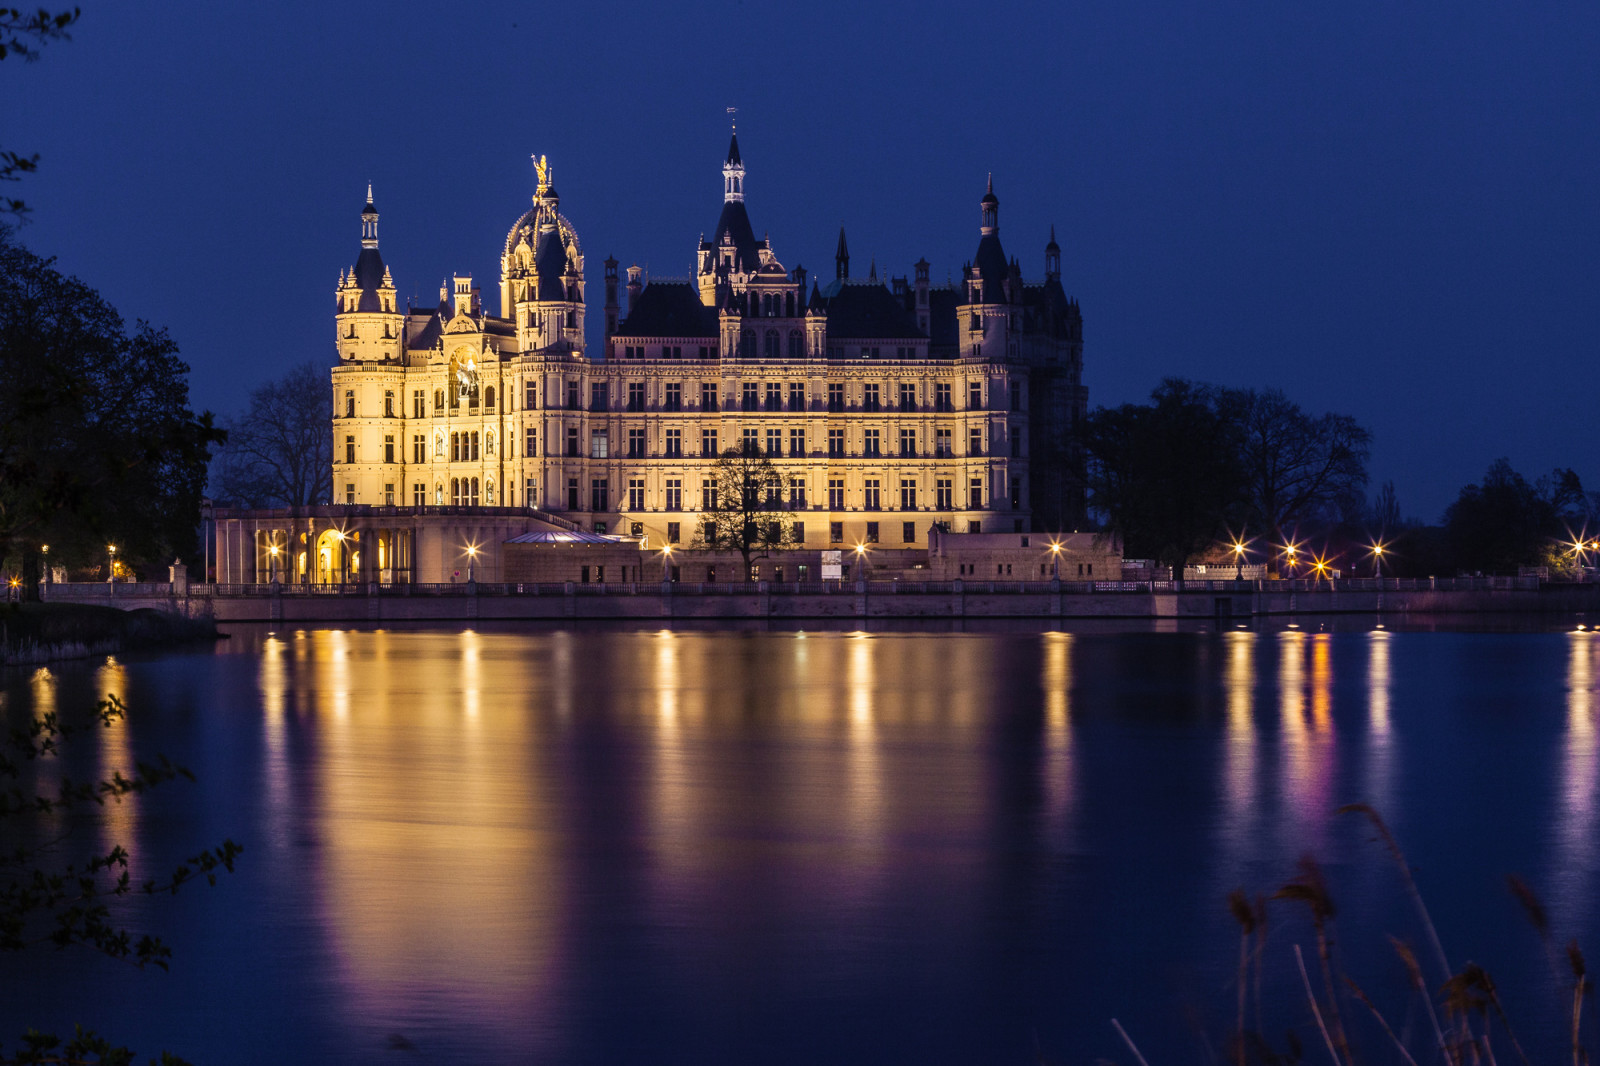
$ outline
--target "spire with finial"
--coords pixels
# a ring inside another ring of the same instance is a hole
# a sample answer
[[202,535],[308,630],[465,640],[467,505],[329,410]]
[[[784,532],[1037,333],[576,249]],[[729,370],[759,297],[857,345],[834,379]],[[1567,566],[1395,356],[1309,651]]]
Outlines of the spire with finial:
[[[735,122],[732,128],[730,143],[727,157],[723,166],[725,203],[742,202],[744,198],[743,187],[745,172],[739,149]],[[736,114],[736,108],[726,109],[731,117]]]
[[1060,248],[1057,242],[1053,223],[1050,228],[1050,237],[1045,249],[1046,262],[1045,267],[1046,281],[1059,281],[1061,272],[1060,257]]
[[875,256],[873,256],[870,261],[868,280],[875,282],[877,279],[875,263]]
[[992,172],[988,177],[986,192],[980,203],[982,218],[981,232],[985,235],[997,233],[998,226],[997,219],[999,202],[993,191]]
[[836,252],[836,279],[845,279],[849,277],[849,256],[844,227],[842,223]]
[[362,247],[376,249],[378,245],[377,226],[379,215],[373,201],[372,185],[369,181],[365,205],[361,213],[362,229]]

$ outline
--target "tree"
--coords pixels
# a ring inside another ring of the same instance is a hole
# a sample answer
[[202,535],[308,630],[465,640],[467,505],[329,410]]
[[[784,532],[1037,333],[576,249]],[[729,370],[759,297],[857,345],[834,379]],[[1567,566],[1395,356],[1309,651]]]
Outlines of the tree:
[[1561,545],[1572,517],[1570,509],[1584,505],[1584,494],[1576,474],[1569,469],[1553,471],[1551,475],[1530,483],[1503,457],[1492,464],[1480,483],[1466,485],[1445,512],[1443,526],[1454,565],[1463,570],[1487,572],[1513,572],[1521,565],[1561,565]]
[[[16,8],[0,7],[0,61],[11,55],[29,63],[39,58],[39,46],[54,40],[70,40],[69,29],[80,17],[80,9],[52,14],[42,9],[26,12]],[[19,182],[24,175],[37,171],[39,155],[22,156],[15,151],[0,149],[0,182]],[[0,218],[20,219],[30,210],[22,199],[0,196]]]
[[1386,480],[1381,487],[1370,508],[1369,515],[1371,522],[1378,530],[1381,535],[1398,531],[1404,523],[1393,480]]
[[796,546],[794,522],[788,515],[782,503],[780,478],[777,470],[765,455],[752,446],[726,449],[713,468],[711,495],[704,510],[692,546],[704,549],[737,551],[742,556],[745,581],[753,580],[753,560]]
[[1308,519],[1326,514],[1342,504],[1359,498],[1367,481],[1366,463],[1370,452],[1371,434],[1350,416],[1330,413],[1316,417],[1309,415],[1277,389],[1225,389],[1217,395],[1220,414],[1238,427],[1240,458],[1246,481],[1247,523],[1251,528],[1280,538]]
[[1151,557],[1180,570],[1191,556],[1217,542],[1241,516],[1246,489],[1238,427],[1219,414],[1216,390],[1180,379],[1167,379],[1152,393],[1151,404],[1098,409],[1088,419],[1086,441],[1092,506],[1104,515],[1110,529],[1121,535],[1128,554]]
[[41,542],[52,545],[52,559],[67,565],[102,560],[109,540],[132,565],[161,563],[194,550],[199,501],[210,447],[226,438],[207,413],[196,415],[189,407],[186,367],[169,335],[140,321],[130,336],[117,312],[88,286],[55,270],[53,264],[0,236],[0,380],[7,382],[0,394],[0,556],[20,556],[28,588],[36,587]]
[[[63,763],[63,750],[98,727],[109,728],[125,715],[122,703],[114,696],[99,701],[90,722],[72,722],[49,710],[14,727],[0,744],[0,950],[14,952],[50,948],[86,947],[135,966],[167,969],[171,951],[159,938],[147,933],[137,937],[112,919],[110,901],[124,896],[174,896],[184,886],[202,879],[214,885],[221,870],[231,872],[242,848],[231,840],[193,854],[166,877],[133,883],[129,870],[130,852],[121,844],[94,844],[76,861],[63,861],[62,852],[71,846],[72,834],[61,834],[62,816],[73,813],[95,838],[106,828],[96,813],[111,805],[133,802],[152,789],[180,779],[194,780],[192,772],[160,755],[155,763],[138,762],[130,777],[117,770],[103,780],[77,780],[61,772],[40,773],[41,766]],[[81,1029],[70,1041],[30,1031],[17,1055],[0,1055],[0,1063],[131,1063],[133,1054]],[[182,1062],[165,1054],[164,1063]]]
[[216,483],[211,493],[218,499],[246,507],[303,506],[329,503],[332,440],[328,407],[328,372],[312,361],[290,370],[284,377],[260,386],[251,392],[247,410],[227,424],[228,442],[215,462]]

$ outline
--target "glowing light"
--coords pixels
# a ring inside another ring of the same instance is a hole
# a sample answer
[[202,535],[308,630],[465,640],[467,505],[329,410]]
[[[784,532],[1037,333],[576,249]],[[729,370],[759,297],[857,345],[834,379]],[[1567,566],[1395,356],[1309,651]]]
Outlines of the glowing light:
[[268,549],[270,555],[274,557],[278,556],[280,550],[277,545],[271,545]]

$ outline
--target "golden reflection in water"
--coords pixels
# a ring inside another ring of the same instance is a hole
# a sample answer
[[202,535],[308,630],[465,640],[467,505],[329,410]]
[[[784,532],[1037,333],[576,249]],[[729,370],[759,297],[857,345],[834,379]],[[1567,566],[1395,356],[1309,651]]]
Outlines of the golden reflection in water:
[[1230,854],[1236,858],[1242,856],[1254,836],[1253,825],[1257,799],[1257,732],[1254,720],[1253,698],[1256,682],[1255,654],[1258,637],[1255,632],[1234,630],[1226,634],[1227,663],[1225,681],[1227,711],[1225,773],[1226,780],[1223,836]]
[[[537,1002],[558,952],[560,902],[549,890],[562,882],[548,804],[539,794],[545,786],[541,755],[550,739],[535,735],[542,681],[508,636],[503,655],[493,655],[492,639],[473,632],[452,640],[435,633],[311,632],[307,657],[290,668],[305,671],[307,691],[316,694],[310,721],[320,835],[324,916],[338,955],[348,971],[355,1015],[380,1026],[423,1013],[505,1012]],[[502,698],[478,704],[488,660]],[[412,697],[391,704],[390,693]]]
[[1367,692],[1368,714],[1366,773],[1366,792],[1362,799],[1373,804],[1381,813],[1388,815],[1391,796],[1390,790],[1394,756],[1390,717],[1391,695],[1390,633],[1385,630],[1375,630],[1367,635],[1368,653],[1368,681]]
[[[107,726],[97,728],[92,735],[98,746],[100,779],[110,779],[116,772],[130,778],[136,771],[135,762],[131,749],[127,717],[118,717]],[[102,811],[103,817],[99,823],[102,848],[106,850],[119,843],[132,848],[137,827],[138,802],[134,800],[120,803],[110,802]],[[102,665],[95,670],[94,681],[96,700],[103,700],[114,697],[126,708],[128,703],[126,668],[113,656],[108,656]],[[140,873],[135,867],[132,872],[136,878]]]
[[266,788],[266,830],[273,844],[279,847],[288,846],[290,830],[288,818],[291,801],[289,756],[286,747],[286,728],[288,672],[285,660],[288,645],[275,633],[269,633],[263,643],[259,681],[263,707],[264,773]]
[[[1329,634],[1308,635],[1295,629],[1280,634],[1281,766],[1286,811],[1294,821],[1286,828],[1292,836],[1308,843],[1315,827],[1321,827],[1332,812],[1330,789],[1333,778],[1333,747],[1331,709],[1331,647]],[[1305,661],[1309,652],[1311,663],[1309,716],[1307,710]]]
[[882,812],[879,758],[874,703],[876,654],[879,649],[874,639],[864,632],[850,634],[846,682],[849,713],[847,761],[849,782],[848,806],[851,835],[860,843],[876,841],[880,835]]
[[1073,798],[1073,769],[1071,759],[1071,731],[1070,708],[1072,680],[1072,635],[1064,632],[1050,632],[1043,635],[1044,651],[1041,683],[1044,695],[1044,736],[1041,789],[1045,808],[1043,822],[1050,840],[1058,846],[1066,846]]
[[1558,848],[1560,857],[1556,865],[1558,883],[1565,881],[1556,892],[1557,927],[1564,937],[1585,932],[1576,925],[1588,923],[1588,885],[1596,859],[1594,843],[1596,804],[1596,759],[1597,753],[1596,710],[1595,633],[1581,631],[1568,634],[1569,652],[1567,683],[1567,725],[1561,788],[1561,812]]
[[[30,675],[29,684],[32,708],[36,719],[42,719],[47,715],[57,711],[57,690],[58,680],[49,668],[40,666]],[[54,795],[59,791],[61,775],[59,760],[51,758],[34,760],[35,786],[39,794]],[[53,825],[56,816],[51,816]]]

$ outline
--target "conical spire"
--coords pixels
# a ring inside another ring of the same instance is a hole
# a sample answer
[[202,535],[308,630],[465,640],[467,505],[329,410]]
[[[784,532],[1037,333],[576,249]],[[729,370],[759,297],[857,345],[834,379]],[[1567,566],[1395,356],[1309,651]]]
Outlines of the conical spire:
[[849,277],[849,255],[844,227],[842,223],[836,253],[836,278],[844,279]]
[[1050,228],[1049,240],[1046,247],[1046,251],[1059,251],[1059,246],[1057,243],[1054,225],[1052,224]]
[[378,247],[377,226],[379,215],[373,201],[372,186],[369,181],[365,204],[361,213],[362,233],[362,247],[375,249]]

